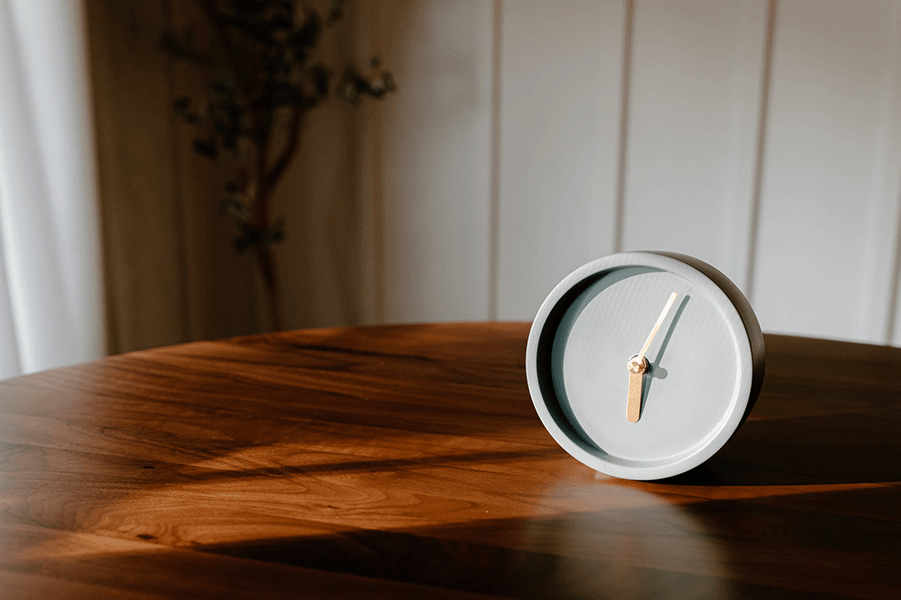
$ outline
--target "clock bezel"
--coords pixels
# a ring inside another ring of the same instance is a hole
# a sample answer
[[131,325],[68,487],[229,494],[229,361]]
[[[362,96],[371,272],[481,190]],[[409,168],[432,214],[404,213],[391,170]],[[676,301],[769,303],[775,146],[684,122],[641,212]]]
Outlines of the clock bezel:
[[[748,301],[734,283],[712,266],[696,258],[676,253],[640,251],[620,253],[597,259],[573,271],[556,286],[544,301],[533,322],[527,344],[526,361],[527,380],[533,403],[544,426],[561,447],[580,462],[603,473],[622,478],[638,480],[653,480],[674,476],[690,470],[706,461],[724,446],[750,414],[761,388],[765,370],[765,351],[763,337],[758,321]],[[606,460],[603,452],[593,452],[576,422],[571,422],[563,415],[554,391],[550,363],[550,351],[561,316],[582,291],[607,272],[628,267],[647,267],[669,272],[686,279],[696,286],[719,308],[729,330],[735,332],[739,364],[737,401],[730,409],[723,425],[710,439],[668,463],[649,466],[622,464],[629,461]]]

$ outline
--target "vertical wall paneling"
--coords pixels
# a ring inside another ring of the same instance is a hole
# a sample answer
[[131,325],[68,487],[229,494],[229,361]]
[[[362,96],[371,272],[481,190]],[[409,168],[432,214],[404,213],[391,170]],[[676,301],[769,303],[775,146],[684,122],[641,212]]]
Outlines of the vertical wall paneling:
[[167,75],[167,58],[156,49],[156,41],[165,25],[165,11],[161,2],[154,0],[125,3],[106,0],[86,3],[98,160],[98,180],[101,199],[105,255],[105,279],[108,297],[110,348],[113,352],[174,343],[186,339],[187,325],[182,308],[182,261],[176,182],[170,155],[173,146],[171,120],[172,93]]
[[[237,255],[231,242],[237,231],[233,220],[219,211],[224,184],[236,166],[227,152],[213,162],[191,151],[191,142],[198,132],[175,117],[172,100],[183,94],[202,104],[209,98],[209,80],[226,76],[215,60],[202,66],[175,59],[158,49],[159,37],[168,27],[185,36],[190,31],[197,51],[216,56],[214,37],[196,3],[167,0],[137,0],[128,3],[98,0],[86,3],[96,129],[111,351],[125,351],[186,341],[252,333],[270,327],[265,301],[253,254]],[[284,326],[291,328],[353,324],[360,321],[360,215],[354,203],[357,110],[334,97],[311,111],[303,126],[298,154],[275,193],[271,213],[285,219],[286,240],[273,248],[281,284]],[[354,10],[348,10],[348,18],[324,33],[315,57],[339,74],[347,62],[356,62],[352,55]]]
[[870,235],[886,236],[892,227],[879,224],[897,201],[898,159],[893,157],[899,137],[886,137],[885,111],[894,111],[890,80],[898,66],[892,48],[898,35],[891,0],[860,2],[799,0],[779,3],[775,33],[756,261],[752,299],[763,329],[797,334],[865,340],[874,327],[863,325],[873,304],[874,282],[889,275],[891,257],[877,256],[892,245],[884,240],[869,246]]
[[767,25],[767,4],[754,0],[726,3],[715,0],[687,0],[674,3],[662,0],[638,0],[635,6],[624,207],[623,249],[663,249],[687,253],[712,263],[744,288],[752,209]]
[[[740,211],[741,203],[737,209],[738,214],[730,216],[729,225],[724,230],[725,236],[734,231],[746,230],[743,264],[734,264],[738,285],[742,287],[746,296],[750,298],[753,294],[754,270],[756,266],[756,246],[759,234],[760,206],[763,177],[763,166],[766,144],[766,134],[770,102],[770,87],[772,79],[772,62],[778,0],[768,0],[766,12],[766,32],[762,75],[757,124],[756,149],[753,160],[747,171],[741,171],[741,165],[737,165],[739,173],[751,173],[751,195],[745,211]],[[736,182],[736,189],[744,189],[739,178]],[[738,254],[733,251],[730,255],[737,261]]]
[[[360,268],[360,319],[362,324],[377,324],[383,322],[385,312],[383,215],[381,174],[380,129],[381,103],[366,103],[359,106],[355,155],[356,172],[355,179],[360,228],[359,264]],[[381,56],[383,48],[379,37],[376,0],[359,0],[354,15],[354,27],[356,43],[356,63],[364,66],[374,56]]]
[[491,62],[492,4],[488,2],[445,2],[437,0],[393,0],[378,3],[381,54],[387,67],[394,71],[400,86],[398,94],[386,100],[381,107],[377,151],[380,155],[384,258],[384,318],[389,321],[481,319],[488,318],[489,278]]
[[[185,194],[184,183],[181,176],[184,170],[180,168],[184,151],[182,144],[187,139],[178,128],[176,115],[170,110],[168,126],[171,132],[170,138],[170,167],[175,183],[172,199],[175,203],[176,208],[174,212],[175,220],[171,225],[176,229],[177,253],[182,258],[178,275],[180,279],[179,283],[181,304],[178,308],[184,322],[185,335],[192,336],[198,328],[196,315],[192,314],[190,298],[194,295],[191,289],[197,280],[189,275],[190,267],[184,259],[186,252],[186,243],[192,232],[190,226],[190,211],[186,210],[186,201],[192,198],[193,194]],[[164,13],[164,26],[168,31],[182,26],[179,5],[173,6],[171,0],[160,0]],[[166,88],[171,97],[182,92],[177,85],[177,78],[181,70],[174,60],[169,59],[166,65]]]
[[[399,80],[398,94],[353,109],[335,101],[316,110],[304,126],[300,154],[277,196],[275,212],[286,217],[288,241],[276,250],[283,280],[287,327],[385,322],[531,318],[550,289],[576,266],[618,249],[670,249],[695,255],[719,267],[749,293],[765,331],[901,344],[901,4],[892,0],[733,0],[572,0],[564,4],[543,0],[360,0],[349,7],[348,20],[326,36],[321,58],[338,71],[348,61],[361,67],[377,55]],[[202,96],[205,76],[155,50],[168,15],[176,29],[196,22],[194,5],[166,0],[86,1],[104,238],[111,349],[122,350],[239,333],[265,325],[254,264],[228,247],[232,224],[215,211],[226,170],[190,152],[191,130],[173,119],[171,101],[179,91]]]
[[895,263],[894,278],[889,306],[888,330],[886,336],[890,344],[901,347],[901,215],[900,213],[896,223],[896,245],[894,253]]
[[490,320],[497,320],[499,315],[498,297],[499,293],[499,249],[498,242],[500,221],[499,208],[500,180],[501,111],[502,45],[503,0],[494,0],[492,19],[492,54],[491,58],[492,72],[491,95],[490,181],[490,205],[489,254],[488,258],[489,268],[489,294],[488,303]]
[[[189,339],[204,339],[249,333],[256,330],[256,290],[251,256],[238,256],[230,243],[236,232],[233,220],[219,210],[228,173],[227,154],[214,162],[192,151],[191,142],[198,133],[194,128],[183,123],[170,108],[168,125],[173,128],[172,145],[168,153],[177,184],[176,194],[182,248],[184,279],[181,285],[183,306]],[[187,61],[170,59],[167,64],[170,79],[171,99],[184,94],[196,101],[202,101],[208,97],[208,68]],[[210,52],[212,33],[196,2],[169,1],[171,29],[176,32],[193,31],[194,42],[201,52]]]
[[561,4],[531,0],[504,3],[501,39],[500,145],[498,255],[498,315],[504,319],[531,319],[545,296],[561,278],[585,262],[613,251],[615,233],[616,191],[625,9],[624,1],[574,1]]
[[617,145],[616,195],[614,213],[614,229],[613,252],[621,252],[623,247],[626,180],[627,173],[628,137],[628,131],[633,49],[634,27],[634,10],[635,0],[626,0],[623,24],[622,61],[620,87],[620,112]]
[[[287,239],[275,248],[277,265],[282,278],[284,325],[287,329],[354,324],[360,322],[359,224],[354,191],[357,109],[337,97],[332,97],[308,113],[302,125],[299,148],[294,160],[274,193],[272,208],[275,217],[285,217]],[[316,60],[320,60],[338,75],[348,63],[365,70],[369,63],[357,64],[352,41],[356,4],[349,3],[346,17],[324,32],[316,52]],[[322,8],[328,5],[327,1],[316,4]],[[393,102],[394,96],[383,101]]]
[[901,179],[895,169],[901,168],[901,158],[898,145],[901,140],[901,109],[898,105],[901,98],[901,39],[901,5],[895,4],[892,8],[892,50],[890,54],[892,62],[892,70],[890,90],[892,102],[890,108],[891,125],[888,129],[886,141],[890,144],[885,163],[888,167],[886,175],[894,176],[894,179],[882,178],[884,192],[880,198],[883,209],[877,216],[882,218],[876,223],[880,227],[876,232],[877,239],[889,239],[889,234],[893,235],[893,244],[876,245],[873,252],[891,261],[891,270],[886,279],[889,286],[885,301],[880,304],[882,288],[874,286],[872,294],[873,312],[878,311],[882,308],[886,308],[885,328],[884,337],[880,341],[901,347]]
[[891,343],[899,264],[899,223],[901,204],[901,3],[894,2],[889,5],[885,20],[887,31],[885,62],[883,71],[879,75],[879,91],[874,163],[870,167],[873,180],[873,198],[863,215],[867,228],[864,240],[864,258],[860,266],[862,271],[861,300],[857,313],[859,338],[872,342]]

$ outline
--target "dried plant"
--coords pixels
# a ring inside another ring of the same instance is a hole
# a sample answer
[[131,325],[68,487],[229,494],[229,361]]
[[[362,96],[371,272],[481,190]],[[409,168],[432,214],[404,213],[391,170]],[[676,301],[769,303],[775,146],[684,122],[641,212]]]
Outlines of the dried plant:
[[160,37],[159,47],[174,57],[205,66],[210,76],[207,96],[201,99],[181,95],[173,104],[178,115],[196,130],[192,150],[214,161],[227,154],[230,166],[220,208],[234,219],[238,230],[233,244],[238,251],[254,253],[267,296],[274,330],[282,329],[279,282],[272,251],[274,245],[284,239],[285,220],[272,216],[272,195],[298,151],[303,124],[308,115],[333,93],[355,105],[366,97],[381,98],[395,90],[393,75],[373,59],[366,74],[347,65],[336,78],[334,71],[318,60],[315,54],[324,34],[343,17],[343,2],[337,1],[323,13],[303,2],[288,0],[196,0],[214,35],[216,47],[210,52],[196,48],[191,30],[178,34],[170,30]]

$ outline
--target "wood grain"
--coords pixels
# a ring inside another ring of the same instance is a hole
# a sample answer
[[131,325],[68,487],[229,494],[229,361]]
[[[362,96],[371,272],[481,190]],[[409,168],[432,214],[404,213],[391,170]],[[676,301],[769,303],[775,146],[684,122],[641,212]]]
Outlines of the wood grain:
[[708,463],[676,479],[636,483],[595,474],[559,449],[536,417],[525,383],[524,360],[528,324],[446,324],[311,330],[160,348],[0,382],[0,597],[280,597],[439,596],[737,598],[742,597],[892,598],[901,588],[897,567],[901,537],[901,380],[901,349],[769,335],[767,379],[754,412],[732,441]]

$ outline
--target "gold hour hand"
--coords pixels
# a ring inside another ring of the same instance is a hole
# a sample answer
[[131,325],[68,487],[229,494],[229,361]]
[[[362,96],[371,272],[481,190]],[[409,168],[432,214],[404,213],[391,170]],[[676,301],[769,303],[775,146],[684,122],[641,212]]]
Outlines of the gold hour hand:
[[673,292],[669,298],[639,354],[632,357],[627,364],[629,375],[629,381],[627,403],[627,420],[633,423],[637,422],[640,417],[643,377],[649,366],[645,355],[677,297],[677,293]]
[[646,358],[638,361],[638,355],[635,355],[629,362],[628,366],[629,372],[629,380],[627,406],[627,420],[633,423],[638,421],[640,417],[643,377],[648,365]]

